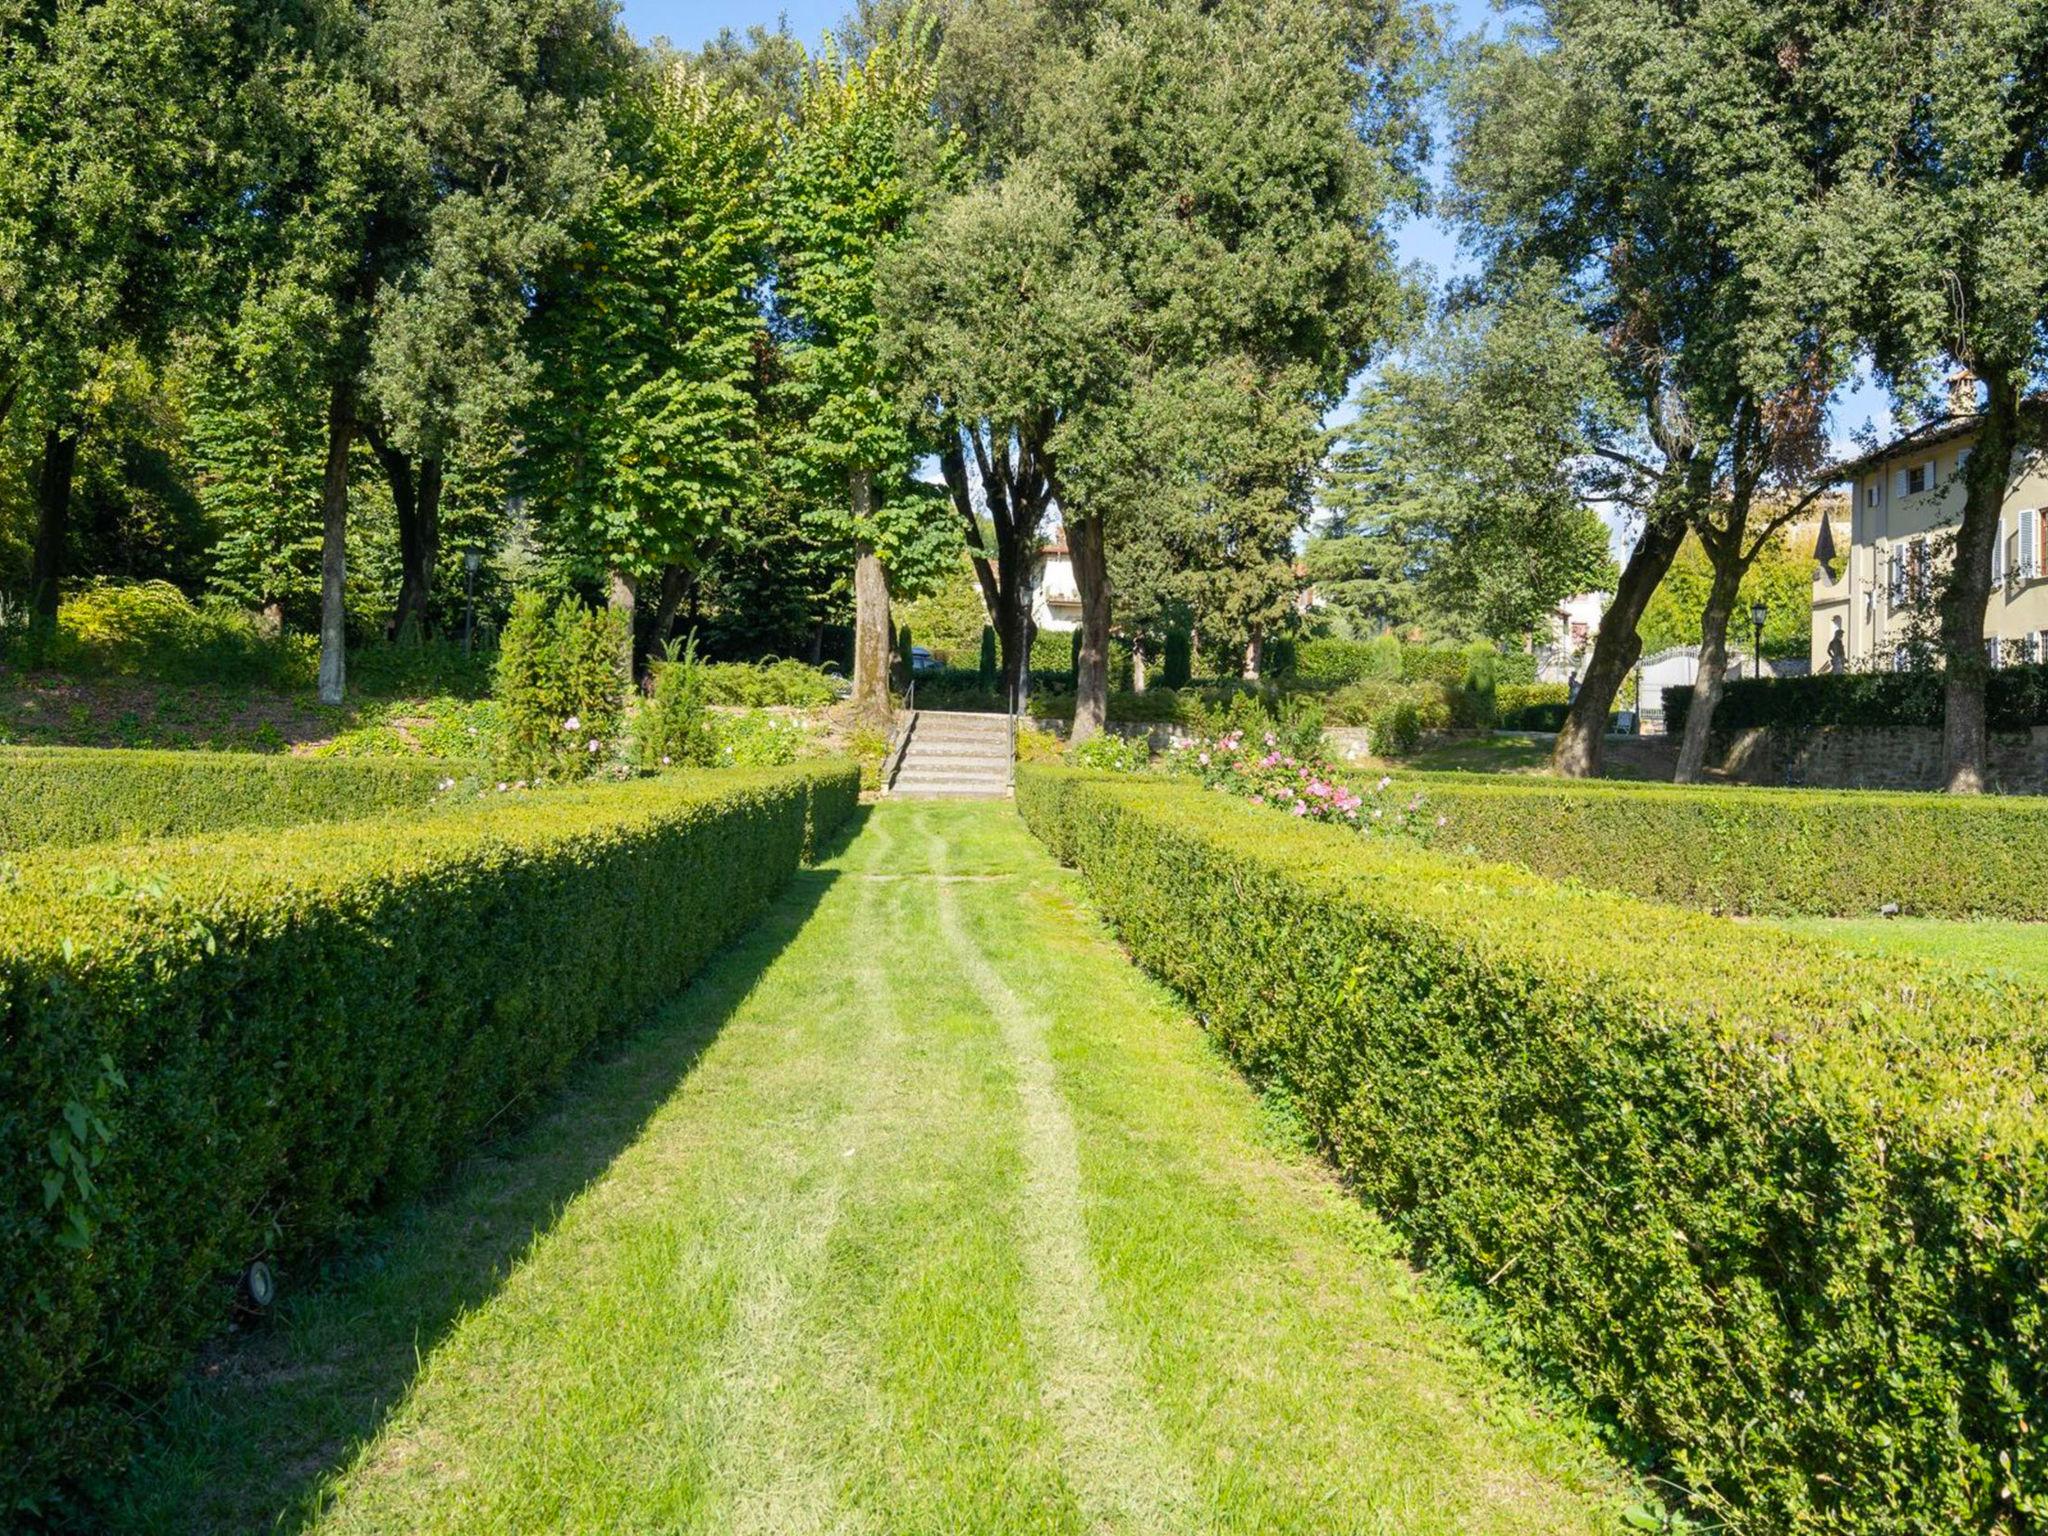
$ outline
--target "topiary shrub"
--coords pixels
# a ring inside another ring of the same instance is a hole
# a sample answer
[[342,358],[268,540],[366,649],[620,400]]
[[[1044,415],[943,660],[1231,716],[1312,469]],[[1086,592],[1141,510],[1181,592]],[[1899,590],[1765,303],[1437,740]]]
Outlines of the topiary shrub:
[[1027,825],[1080,874],[1132,956],[1180,991],[1223,1049],[1294,1111],[1357,1193],[1399,1223],[1420,1255],[1486,1296],[1491,1328],[1598,1409],[1656,1480],[1688,1490],[1713,1530],[1862,1536],[2033,1531],[2048,1494],[2048,1246],[2042,1239],[2048,1172],[2048,988],[1893,957],[1876,964],[1829,943],[1540,879],[1524,871],[1308,825],[1197,787],[1034,768],[1019,772],[1016,804]]
[[1177,690],[1186,688],[1190,682],[1192,649],[1191,639],[1186,629],[1169,629],[1165,637],[1161,675],[1161,681],[1166,688]]
[[624,637],[619,616],[608,610],[591,610],[570,599],[552,604],[538,592],[519,593],[502,636],[496,670],[496,694],[502,708],[501,768],[511,778],[534,782],[575,780],[586,777],[609,759],[620,730],[625,682],[619,666]]
[[374,1203],[420,1187],[489,1127],[504,1127],[600,1039],[633,1025],[751,920],[858,800],[852,768],[685,775],[490,797],[478,805],[131,848],[95,847],[19,858],[0,900],[0,1360],[0,1509],[12,1517],[59,1482],[105,1468],[205,1335],[228,1319],[240,1268],[257,1255],[276,1257],[287,1287],[317,1271],[317,1250]]
[[997,636],[992,626],[984,625],[981,632],[977,671],[977,684],[982,691],[992,694],[999,690],[999,672]]

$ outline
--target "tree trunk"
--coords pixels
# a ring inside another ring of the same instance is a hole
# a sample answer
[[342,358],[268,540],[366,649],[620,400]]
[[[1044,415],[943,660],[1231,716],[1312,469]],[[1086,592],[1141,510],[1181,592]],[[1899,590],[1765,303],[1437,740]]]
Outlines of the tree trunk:
[[892,641],[886,573],[865,531],[872,514],[872,476],[868,470],[856,470],[850,478],[851,507],[855,526],[855,611],[854,664],[852,701],[856,718],[871,727],[885,727],[893,714],[889,692],[889,669]]
[[657,604],[647,629],[643,655],[651,657],[656,651],[664,650],[669,640],[686,591],[687,578],[681,566],[672,564],[663,567]]
[[624,697],[631,701],[636,675],[635,658],[635,628],[637,601],[637,582],[635,577],[623,570],[615,569],[609,572],[608,609],[617,619],[620,628],[618,665]]
[[1668,570],[1682,542],[1689,522],[1679,510],[1666,508],[1651,517],[1621,573],[1613,601],[1603,618],[1575,698],[1554,746],[1552,770],[1568,777],[1596,777],[1601,769],[1607,719],[1615,697],[1640,654],[1641,644],[1637,629],[1643,610]]
[[430,633],[430,602],[439,548],[439,509],[443,480],[442,460],[432,456],[420,459],[414,493],[409,506],[400,502],[399,525],[401,560],[401,585],[390,633],[394,639],[410,624],[416,635],[423,638]]
[[1132,670],[1132,693],[1141,695],[1147,690],[1147,667],[1144,644],[1142,637],[1133,636],[1131,648]]
[[815,623],[812,630],[809,659],[811,666],[816,667],[822,664],[823,635],[825,628],[825,619],[821,616]]
[[1253,626],[1244,653],[1244,676],[1247,680],[1256,681],[1260,679],[1263,656],[1263,630],[1257,626]]
[[1955,537],[1952,563],[1940,606],[1940,631],[1945,670],[1943,735],[1946,788],[1951,793],[1981,793],[1985,784],[1987,734],[1985,688],[1989,669],[1984,648],[1984,618],[1990,594],[1993,557],[2019,424],[2020,386],[2010,370],[1978,369],[1987,386],[1987,406],[1965,470],[1965,509]]
[[1702,621],[1700,657],[1674,777],[1675,783],[1690,784],[1699,782],[1704,769],[1714,714],[1723,692],[1727,668],[1727,628],[1738,599],[1743,567],[1739,552],[1740,532],[1733,547],[1707,547],[1714,569]]
[[346,552],[350,452],[356,427],[351,382],[340,379],[331,388],[328,415],[328,440],[322,487],[323,546],[318,695],[322,703],[338,706],[346,693],[345,622]]
[[44,632],[53,631],[60,603],[69,515],[78,439],[75,433],[53,428],[46,432],[37,487],[38,522],[32,557],[31,583],[33,623]]
[[1071,742],[1082,742],[1103,729],[1107,722],[1108,656],[1111,603],[1102,517],[1096,516],[1075,523],[1069,527],[1069,545],[1082,607],[1081,643],[1077,668],[1075,709]]

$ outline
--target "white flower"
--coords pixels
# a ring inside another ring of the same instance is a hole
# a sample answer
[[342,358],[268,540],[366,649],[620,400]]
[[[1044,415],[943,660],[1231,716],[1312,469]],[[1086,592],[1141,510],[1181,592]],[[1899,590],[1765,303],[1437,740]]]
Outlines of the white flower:
[[579,717],[572,715],[563,722],[562,729],[566,732],[575,733],[581,729],[581,723]]
[[455,787],[455,781],[451,778],[445,778],[438,784],[438,789],[443,792],[451,790]]
[[662,766],[667,766],[671,765],[672,760],[670,756],[665,754],[661,757],[660,761]]
[[599,749],[599,741],[595,738],[590,738],[586,743],[586,750],[591,753],[596,753]]
[[498,792],[506,792],[508,788],[508,784],[501,781],[496,786]]

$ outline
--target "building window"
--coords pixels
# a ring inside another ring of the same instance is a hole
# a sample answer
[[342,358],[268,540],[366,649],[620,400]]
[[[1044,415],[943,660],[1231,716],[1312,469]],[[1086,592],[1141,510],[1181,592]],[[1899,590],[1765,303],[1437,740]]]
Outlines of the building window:
[[1889,608],[1896,610],[1903,606],[1905,598],[1904,573],[1905,567],[1904,563],[1905,553],[1903,547],[1894,545],[1889,552],[1887,575],[1887,594]]
[[2028,637],[2028,661],[2037,664],[2048,662],[2048,629],[2032,632]]
[[1922,603],[1926,596],[1928,571],[1928,541],[1923,537],[1912,540],[1909,549],[1909,598],[1915,605]]
[[2002,651],[2000,639],[1995,636],[1987,636],[1984,642],[1987,662],[1992,669],[2000,668]]
[[1905,672],[1909,670],[1910,664],[1910,656],[1907,646],[1900,644],[1894,648],[1892,663],[1894,672]]
[[1864,506],[1868,509],[1875,509],[1878,503],[1879,490],[1877,482],[1873,480],[1864,487]]
[[1921,494],[1928,489],[1928,466],[1924,463],[1910,466],[1906,472],[1906,486],[1907,494]]

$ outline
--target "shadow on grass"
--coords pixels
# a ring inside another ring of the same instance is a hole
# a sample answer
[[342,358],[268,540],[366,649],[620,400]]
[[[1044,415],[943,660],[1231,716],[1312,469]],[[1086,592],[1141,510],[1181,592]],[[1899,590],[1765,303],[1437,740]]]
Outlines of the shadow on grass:
[[[299,1531],[316,1510],[319,1492],[375,1434],[433,1350],[465,1314],[486,1304],[516,1266],[553,1228],[566,1205],[604,1172],[693,1069],[739,1003],[811,916],[837,876],[829,869],[800,870],[748,931],[710,961],[679,996],[647,1022],[603,1047],[517,1132],[482,1146],[460,1162],[428,1194],[369,1217],[357,1240],[313,1269],[279,1275],[282,1300],[269,1322],[216,1340],[169,1400],[122,1479],[101,1492],[85,1528],[114,1533]],[[819,852],[820,863],[842,850],[866,820],[863,808]]]

